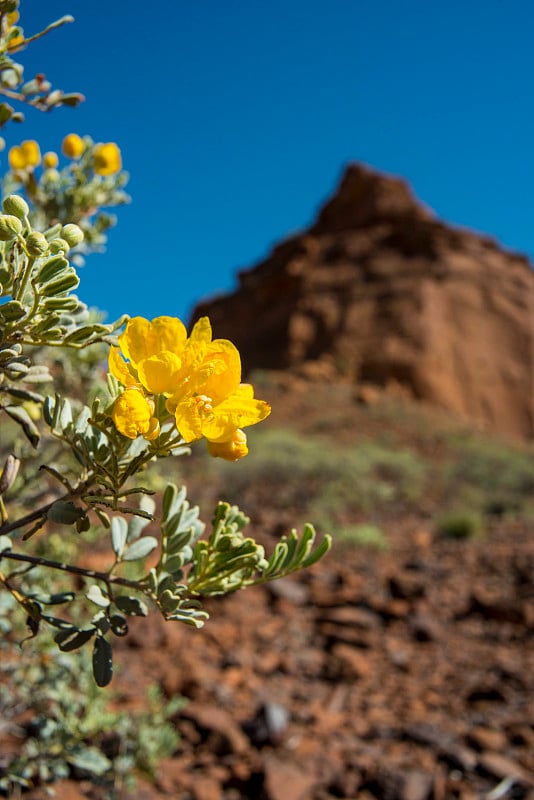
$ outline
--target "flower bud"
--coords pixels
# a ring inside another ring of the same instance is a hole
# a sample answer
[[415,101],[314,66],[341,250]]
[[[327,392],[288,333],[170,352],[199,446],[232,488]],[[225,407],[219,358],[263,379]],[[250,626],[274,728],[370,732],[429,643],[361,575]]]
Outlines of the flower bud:
[[10,241],[16,238],[22,231],[22,223],[18,217],[8,214],[0,215],[0,241]]
[[22,220],[29,214],[29,206],[23,198],[17,195],[8,195],[3,199],[2,206],[5,213],[16,217]]
[[58,157],[56,153],[52,151],[48,151],[43,156],[43,166],[46,168],[56,168],[58,164]]
[[229,440],[222,442],[207,441],[207,448],[210,455],[214,457],[219,457],[228,461],[236,461],[244,457],[248,454],[247,437],[243,430],[237,429]]
[[57,183],[60,178],[60,174],[58,170],[54,168],[48,168],[43,172],[43,177],[47,183]]
[[28,252],[31,256],[38,257],[43,255],[48,252],[49,244],[45,236],[40,231],[32,231],[26,238],[26,247]]
[[61,233],[63,239],[67,242],[70,247],[73,247],[81,243],[84,239],[84,234],[81,228],[75,224],[71,223],[63,226]]
[[69,245],[65,239],[61,238],[56,238],[49,243],[50,252],[55,254],[64,253],[68,253],[70,249]]
[[111,142],[100,144],[95,147],[94,154],[94,170],[96,174],[103,176],[110,176],[115,174],[121,170],[122,165],[121,156],[121,152],[116,143]]
[[62,145],[62,150],[65,156],[72,159],[78,159],[82,154],[85,148],[82,138],[77,134],[71,133],[64,138]]

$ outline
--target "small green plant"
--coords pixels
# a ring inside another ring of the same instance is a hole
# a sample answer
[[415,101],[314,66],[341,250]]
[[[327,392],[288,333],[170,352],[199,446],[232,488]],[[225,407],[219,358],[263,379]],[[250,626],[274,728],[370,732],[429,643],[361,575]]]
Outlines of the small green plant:
[[329,528],[348,515],[371,512],[379,506],[383,512],[392,512],[402,507],[414,507],[421,498],[428,478],[428,465],[412,451],[392,445],[388,447],[373,441],[364,441],[352,446],[337,445],[317,435],[312,436],[285,429],[273,429],[254,434],[255,451],[249,460],[248,470],[232,475],[226,464],[214,464],[210,469],[222,492],[237,502],[250,491],[261,492],[261,485],[268,486],[270,505],[275,508],[299,511],[311,510],[316,519],[330,519]]
[[481,537],[485,532],[485,525],[484,520],[481,514],[475,511],[462,510],[448,512],[437,519],[436,524],[436,530],[439,536],[452,539],[463,540],[468,540]]
[[341,542],[359,547],[382,551],[388,550],[389,546],[388,539],[383,529],[376,525],[367,523],[364,523],[352,526],[343,526],[336,530],[336,540],[340,540]]
[[504,441],[482,439],[477,435],[451,436],[449,443],[453,456],[444,471],[445,499],[457,496],[459,486],[464,493],[470,492],[474,505],[479,511],[498,516],[523,512],[533,508],[534,488],[534,453],[531,447],[514,446]]
[[1,670],[3,680],[0,684],[0,710],[6,729],[22,740],[16,754],[5,755],[0,773],[0,795],[12,797],[16,787],[25,788],[54,781],[74,774],[88,776],[107,787],[110,793],[122,784],[134,786],[135,772],[153,776],[158,762],[175,751],[180,738],[170,719],[185,705],[181,697],[165,699],[156,685],[151,686],[147,693],[147,708],[142,711],[117,711],[114,693],[103,693],[95,686],[89,665],[80,652],[54,655],[52,646],[43,643],[38,652],[24,652],[15,656],[4,648]]

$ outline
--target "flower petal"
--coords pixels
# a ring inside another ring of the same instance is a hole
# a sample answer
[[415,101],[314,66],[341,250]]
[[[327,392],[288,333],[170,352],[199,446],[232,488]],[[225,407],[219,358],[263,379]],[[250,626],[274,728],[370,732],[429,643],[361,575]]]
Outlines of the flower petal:
[[200,412],[199,406],[195,397],[189,397],[179,403],[176,408],[175,413],[176,427],[187,444],[202,438],[203,433],[202,427],[203,421]]
[[212,442],[221,442],[227,440],[236,429],[246,427],[258,423],[267,417],[271,411],[270,405],[264,401],[251,398],[244,397],[236,393],[214,408],[213,415],[203,421],[202,428],[202,434]]
[[163,351],[155,355],[151,356],[139,362],[138,367],[139,379],[147,391],[153,394],[164,393],[171,393],[176,385],[176,381],[180,374],[181,364],[181,359],[173,353],[168,351]]
[[158,351],[169,351],[178,355],[182,352],[184,346],[187,338],[187,331],[180,319],[168,316],[161,316],[152,320],[151,326],[157,342]]
[[125,357],[131,361],[135,367],[139,361],[150,356],[156,352],[154,337],[151,324],[147,319],[140,317],[134,317],[128,321],[125,331],[120,335],[118,339],[121,350]]
[[205,316],[200,318],[194,325],[190,335],[190,340],[193,342],[199,342],[210,343],[212,339],[212,331],[211,324],[208,317]]
[[203,361],[201,369],[204,378],[200,392],[212,398],[214,405],[219,404],[239,388],[241,377],[241,361],[239,351],[230,341],[220,339],[212,342]]
[[110,351],[108,362],[109,371],[119,382],[125,386],[132,386],[137,384],[137,380],[135,376],[131,371],[128,365],[121,356],[119,352],[119,348],[112,347]]

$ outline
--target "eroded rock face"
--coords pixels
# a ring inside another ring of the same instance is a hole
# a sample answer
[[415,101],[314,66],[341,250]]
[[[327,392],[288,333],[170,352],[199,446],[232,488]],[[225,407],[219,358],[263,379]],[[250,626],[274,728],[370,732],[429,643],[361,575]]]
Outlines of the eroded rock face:
[[316,374],[337,373],[352,381],[386,387],[394,383],[413,395],[504,434],[534,436],[534,271],[525,257],[503,250],[493,239],[446,225],[414,199],[407,185],[400,179],[389,177],[357,164],[348,167],[334,196],[325,204],[314,224],[306,232],[283,241],[261,264],[239,273],[238,291],[198,305],[193,317],[209,314],[218,336],[232,339],[241,350],[245,372],[251,368],[305,368],[322,367]]

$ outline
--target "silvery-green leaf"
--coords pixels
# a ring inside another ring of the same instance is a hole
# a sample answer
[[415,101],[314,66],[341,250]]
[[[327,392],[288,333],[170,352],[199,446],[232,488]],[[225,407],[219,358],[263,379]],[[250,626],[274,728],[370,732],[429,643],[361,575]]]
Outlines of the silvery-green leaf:
[[123,517],[113,517],[111,521],[111,531],[112,547],[114,552],[119,558],[122,556],[128,535],[128,525],[126,521]]
[[68,763],[80,770],[99,776],[104,774],[112,768],[113,764],[100,750],[95,747],[87,746],[78,746],[75,751],[71,751],[66,757]]
[[92,602],[96,605],[100,607],[105,608],[109,606],[110,602],[109,598],[103,593],[99,585],[93,584],[86,593],[86,597]]
[[26,410],[21,406],[6,406],[3,410],[22,427],[24,433],[29,440],[33,447],[37,447],[40,439],[40,434],[38,429]]
[[148,525],[151,520],[147,519],[143,517],[136,516],[132,516],[128,524],[127,542],[132,542],[139,538],[144,528]]
[[158,540],[154,537],[150,536],[146,536],[134,542],[126,551],[123,555],[123,560],[127,561],[131,561],[143,558],[153,551],[158,545]]

